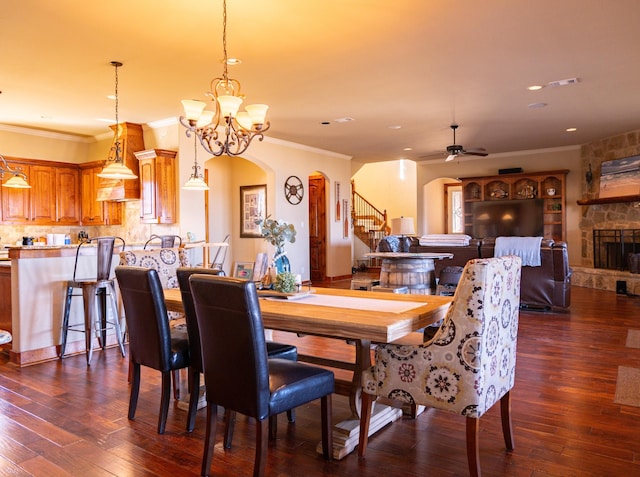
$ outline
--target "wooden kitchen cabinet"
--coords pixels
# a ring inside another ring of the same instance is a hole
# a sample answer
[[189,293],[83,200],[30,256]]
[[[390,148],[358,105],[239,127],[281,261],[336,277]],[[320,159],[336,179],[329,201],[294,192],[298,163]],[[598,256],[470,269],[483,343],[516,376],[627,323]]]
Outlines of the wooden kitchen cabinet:
[[176,151],[160,149],[151,149],[134,153],[139,161],[140,187],[140,197],[141,223],[174,224],[177,220],[176,214],[177,176]]
[[[57,164],[51,165],[31,165],[18,163],[9,165],[14,166],[18,165],[27,176],[31,189],[22,189],[2,188],[1,195],[2,223],[16,225],[79,225],[79,188],[78,169],[73,167],[63,167]],[[10,178],[5,175],[5,181]]]
[[98,201],[97,198],[101,179],[97,175],[104,167],[102,162],[90,163],[81,166],[81,221],[82,225],[118,225],[122,223],[122,203],[110,201]]

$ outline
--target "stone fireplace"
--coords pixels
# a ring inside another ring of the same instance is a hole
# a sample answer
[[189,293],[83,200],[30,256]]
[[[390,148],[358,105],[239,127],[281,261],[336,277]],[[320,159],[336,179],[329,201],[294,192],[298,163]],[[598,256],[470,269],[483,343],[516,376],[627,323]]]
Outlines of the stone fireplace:
[[[614,203],[582,205],[582,217],[580,223],[581,247],[581,266],[575,267],[572,282],[575,285],[616,291],[616,281],[626,281],[629,294],[640,294],[640,275],[631,273],[626,270],[611,270],[594,267],[594,230],[616,230],[629,231],[633,229],[640,229],[640,202],[623,201]],[[601,166],[602,162],[636,155],[640,155],[640,130],[636,130],[583,145],[581,149],[581,161],[582,195],[584,199],[597,199],[599,195]],[[587,173],[590,169],[592,173],[592,181],[587,183]]]

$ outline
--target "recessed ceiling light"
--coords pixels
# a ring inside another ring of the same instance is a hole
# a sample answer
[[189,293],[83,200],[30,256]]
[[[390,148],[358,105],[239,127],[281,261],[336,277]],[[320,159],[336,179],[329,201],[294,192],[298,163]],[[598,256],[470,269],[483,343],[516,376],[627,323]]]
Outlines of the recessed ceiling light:
[[242,62],[240,59],[236,58],[228,58],[227,61],[227,65],[238,65],[242,63]]
[[115,100],[116,99],[115,95],[111,94],[109,95],[107,95],[107,99],[111,100]]
[[398,130],[396,129],[401,129],[401,125],[392,125],[388,126],[389,129],[393,129]]
[[569,127],[571,128],[567,128],[566,131],[567,132],[573,132],[577,131],[577,128],[573,127]]
[[349,117],[344,117],[342,118],[338,118],[333,121],[339,123],[344,123],[353,121],[356,119]]
[[526,88],[530,91],[536,91],[541,89],[545,87],[542,85],[532,85]]
[[402,149],[405,151],[411,151],[414,149],[411,147],[406,147]]
[[547,106],[547,103],[540,102],[538,103],[532,103],[528,105],[528,108],[536,109],[539,108],[543,108]]

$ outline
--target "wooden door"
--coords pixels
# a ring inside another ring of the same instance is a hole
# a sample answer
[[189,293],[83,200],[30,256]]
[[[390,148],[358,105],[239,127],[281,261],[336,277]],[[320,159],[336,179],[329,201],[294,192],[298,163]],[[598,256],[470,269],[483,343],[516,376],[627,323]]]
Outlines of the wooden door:
[[327,236],[326,213],[325,180],[323,176],[311,176],[309,179],[309,244],[310,266],[310,278],[312,282],[324,281],[326,277],[326,234]]

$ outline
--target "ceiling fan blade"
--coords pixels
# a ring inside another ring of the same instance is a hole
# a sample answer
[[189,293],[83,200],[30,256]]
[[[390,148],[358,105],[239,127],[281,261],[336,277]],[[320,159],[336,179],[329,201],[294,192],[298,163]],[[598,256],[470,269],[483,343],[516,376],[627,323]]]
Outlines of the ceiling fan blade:
[[445,162],[449,162],[453,160],[457,157],[458,154],[450,154],[445,160]]
[[468,155],[483,156],[483,157],[488,155],[488,152],[483,148],[475,148],[477,149],[463,150],[462,153]]

